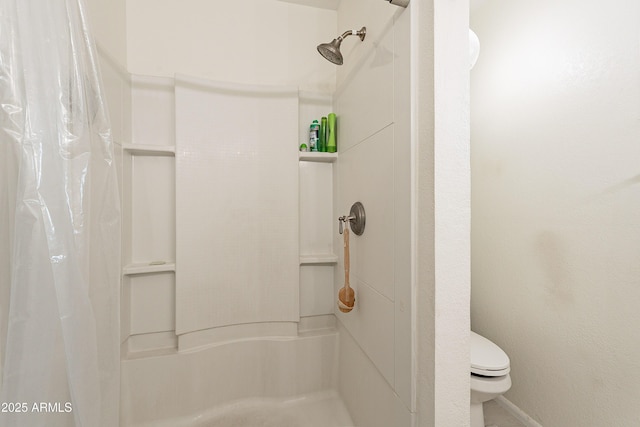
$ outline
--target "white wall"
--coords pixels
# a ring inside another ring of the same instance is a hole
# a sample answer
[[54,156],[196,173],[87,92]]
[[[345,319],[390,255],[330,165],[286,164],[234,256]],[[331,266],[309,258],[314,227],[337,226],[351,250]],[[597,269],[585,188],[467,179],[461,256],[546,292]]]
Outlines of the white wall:
[[127,60],[129,72],[136,74],[172,77],[178,73],[225,82],[256,84],[293,85],[305,90],[331,93],[335,86],[335,76],[331,65],[316,53],[316,45],[336,37],[336,10],[321,8],[274,0],[217,1],[205,0],[138,0],[127,2],[127,33],[128,43]]
[[[340,391],[357,426],[409,426],[412,409],[411,320],[411,179],[409,65],[409,12],[382,2],[342,1],[338,10],[338,32],[367,26],[367,34],[364,42],[351,35],[343,43],[344,66],[338,67],[337,90],[335,96],[335,108],[338,118],[338,150],[336,198],[334,218],[348,214],[353,203],[360,201],[366,210],[366,227],[362,236],[351,235],[351,267],[350,282],[355,291],[356,303],[354,310],[346,314],[335,311],[341,323]],[[335,296],[344,283],[343,254],[339,254],[341,260],[335,272]],[[342,238],[334,227],[334,248],[342,247]]]
[[85,0],[88,23],[89,27],[98,51],[98,57],[104,93],[107,101],[113,139],[118,145],[131,140],[131,96],[130,79],[126,69],[127,38],[126,21],[126,0]]
[[481,40],[480,58],[472,73],[472,278],[472,328],[500,345],[511,356],[513,387],[505,396],[545,427],[628,426],[640,424],[640,373],[637,356],[640,351],[640,312],[637,307],[640,300],[640,190],[639,181],[640,135],[640,39],[640,3],[632,0],[598,1],[545,1],[533,3],[519,0],[508,2],[484,1],[472,14],[471,25]]
[[413,126],[416,166],[415,188],[416,222],[414,233],[417,237],[416,246],[416,307],[417,426],[469,426],[469,311],[470,273],[470,192],[469,148],[468,1],[437,0],[432,2],[412,2],[411,7],[415,17],[412,21],[412,92],[414,96],[415,122]]
[[[335,216],[347,214],[352,203],[360,200],[366,209],[367,223],[364,235],[352,238],[351,282],[356,294],[356,308],[348,314],[336,313],[341,323],[340,390],[357,425],[371,427],[417,425],[422,426],[469,425],[468,303],[469,299],[469,202],[467,2],[441,2],[432,7],[415,1],[406,9],[395,8],[383,2],[362,1],[341,2],[338,12],[338,29],[368,27],[365,42],[350,37],[343,43],[345,63],[338,71],[336,110],[338,114],[338,184]],[[341,270],[336,269],[336,290],[343,282]],[[418,388],[418,401],[413,400]]]
[[297,133],[298,119],[298,91],[296,87],[255,87],[243,85],[214,84],[202,79],[176,79],[176,164],[175,168],[176,244],[176,331],[182,341],[183,334],[200,333],[206,329],[272,322],[299,322],[299,246],[298,213],[299,209]]
[[89,25],[97,45],[113,59],[119,65],[125,67],[127,54],[127,43],[126,0],[86,0],[85,3],[87,7]]

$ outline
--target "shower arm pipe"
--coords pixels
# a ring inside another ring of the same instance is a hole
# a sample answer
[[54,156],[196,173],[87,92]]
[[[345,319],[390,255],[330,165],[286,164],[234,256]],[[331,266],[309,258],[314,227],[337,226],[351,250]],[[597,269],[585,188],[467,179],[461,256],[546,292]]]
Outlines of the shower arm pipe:
[[345,39],[347,37],[351,35],[355,35],[360,37],[361,41],[363,41],[365,37],[366,31],[364,28],[360,30],[348,30],[338,37],[338,40],[341,41]]

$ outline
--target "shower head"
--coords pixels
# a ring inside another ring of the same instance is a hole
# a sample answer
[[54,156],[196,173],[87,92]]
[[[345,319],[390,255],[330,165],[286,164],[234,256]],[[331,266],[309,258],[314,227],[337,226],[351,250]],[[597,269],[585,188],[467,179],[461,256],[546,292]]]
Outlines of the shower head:
[[366,27],[362,27],[359,31],[354,30],[350,30],[345,32],[340,36],[329,43],[324,43],[317,46],[317,50],[324,58],[333,63],[337,65],[343,65],[343,57],[340,51],[340,46],[342,42],[347,36],[351,35],[355,35],[359,36],[361,41],[364,40],[366,33]]
[[318,51],[324,58],[333,63],[337,65],[343,65],[343,57],[340,50],[341,39],[335,39],[329,43],[324,43],[317,46]]

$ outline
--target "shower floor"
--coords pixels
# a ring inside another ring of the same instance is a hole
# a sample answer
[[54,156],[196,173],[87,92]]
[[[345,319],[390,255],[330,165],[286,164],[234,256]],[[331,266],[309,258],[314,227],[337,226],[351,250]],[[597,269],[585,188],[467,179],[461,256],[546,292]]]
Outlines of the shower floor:
[[157,427],[169,426],[174,427],[353,427],[353,423],[343,402],[335,391],[327,391],[285,399],[249,399],[231,403],[195,416],[176,420],[167,420],[152,424]]

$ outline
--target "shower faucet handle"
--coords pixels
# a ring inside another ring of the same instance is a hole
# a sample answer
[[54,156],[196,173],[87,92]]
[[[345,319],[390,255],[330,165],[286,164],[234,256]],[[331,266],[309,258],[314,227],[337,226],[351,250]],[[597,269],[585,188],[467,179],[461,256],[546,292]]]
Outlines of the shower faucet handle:
[[338,218],[339,224],[339,234],[343,234],[343,224],[345,221],[346,216],[342,216]]
[[343,228],[343,223],[346,227],[346,223],[349,222],[356,220],[356,215],[352,215],[348,216],[344,215],[338,218],[339,222],[339,234],[343,234],[344,229]]

